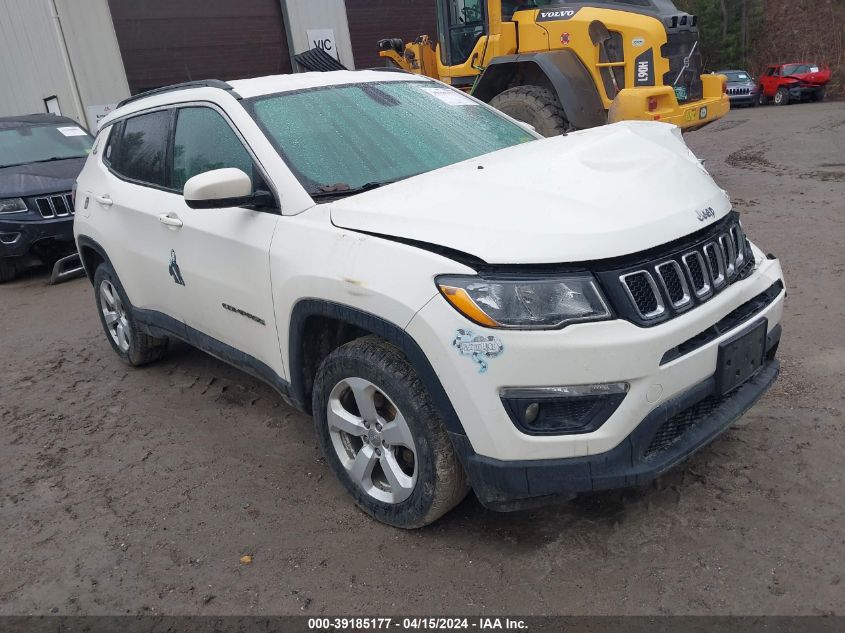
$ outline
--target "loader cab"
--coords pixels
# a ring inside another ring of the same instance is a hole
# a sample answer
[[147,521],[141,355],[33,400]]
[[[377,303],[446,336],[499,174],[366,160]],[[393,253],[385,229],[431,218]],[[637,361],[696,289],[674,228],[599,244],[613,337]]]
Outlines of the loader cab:
[[486,0],[438,0],[438,28],[441,62],[445,66],[455,66],[467,63],[479,39],[486,35],[488,31]]

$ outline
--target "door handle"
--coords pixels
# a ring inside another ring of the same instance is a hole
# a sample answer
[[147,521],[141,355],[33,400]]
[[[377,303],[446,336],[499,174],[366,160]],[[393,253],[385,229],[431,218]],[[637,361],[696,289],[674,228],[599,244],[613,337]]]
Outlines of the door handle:
[[161,223],[170,228],[176,229],[181,228],[183,224],[182,220],[178,218],[175,214],[163,214],[158,216]]
[[98,195],[94,196],[95,200],[100,204],[107,207],[113,205],[113,201],[107,193],[102,195]]

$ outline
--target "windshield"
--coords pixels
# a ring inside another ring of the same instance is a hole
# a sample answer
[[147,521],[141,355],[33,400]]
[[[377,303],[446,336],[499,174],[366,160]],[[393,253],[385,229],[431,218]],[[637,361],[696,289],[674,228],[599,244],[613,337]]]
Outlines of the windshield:
[[724,72],[720,74],[726,75],[729,82],[747,82],[751,80],[749,75],[744,72]]
[[89,154],[93,140],[87,132],[78,126],[68,123],[67,125],[31,126],[0,130],[0,167],[6,167],[56,159],[85,157]]
[[303,185],[312,195],[355,190],[400,180],[538,138],[489,107],[455,90],[430,81],[387,81],[335,86],[255,98],[249,106],[255,119]]

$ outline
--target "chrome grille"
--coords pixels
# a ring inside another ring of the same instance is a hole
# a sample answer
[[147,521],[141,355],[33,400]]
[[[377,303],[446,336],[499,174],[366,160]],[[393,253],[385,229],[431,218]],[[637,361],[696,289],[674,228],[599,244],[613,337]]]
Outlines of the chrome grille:
[[746,87],[744,88],[728,88],[727,95],[734,96],[743,96],[750,95],[751,89]]
[[625,316],[627,312],[634,322],[650,325],[660,322],[706,301],[732,283],[746,277],[753,267],[753,261],[746,238],[738,222],[734,221],[716,229],[696,245],[690,245],[651,261],[632,270],[617,272],[613,278],[621,285],[622,295],[619,300],[628,299],[630,308],[620,303],[619,313]]
[[35,204],[43,218],[48,219],[59,217],[65,217],[74,214],[74,206],[71,192],[56,194],[35,199]]

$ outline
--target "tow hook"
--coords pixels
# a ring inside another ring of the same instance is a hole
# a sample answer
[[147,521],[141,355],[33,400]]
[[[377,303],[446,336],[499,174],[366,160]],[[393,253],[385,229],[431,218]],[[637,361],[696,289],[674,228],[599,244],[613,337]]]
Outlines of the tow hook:
[[49,284],[53,285],[84,275],[84,268],[78,254],[75,253],[58,260],[53,267]]

